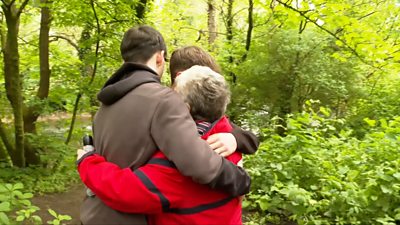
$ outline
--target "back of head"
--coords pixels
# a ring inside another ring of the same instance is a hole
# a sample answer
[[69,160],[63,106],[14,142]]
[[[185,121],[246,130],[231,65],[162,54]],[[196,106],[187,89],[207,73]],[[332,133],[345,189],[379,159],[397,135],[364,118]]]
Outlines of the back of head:
[[196,46],[186,46],[188,47],[183,47],[176,50],[172,53],[170,61],[170,67],[171,81],[173,84],[178,72],[181,72],[190,68],[195,65],[205,66],[210,68],[216,72],[220,74],[220,68],[217,63],[211,55],[207,52],[200,48]]
[[230,93],[229,88],[223,76],[212,70],[208,67],[200,66],[194,66],[189,69],[184,71],[181,75],[176,78],[174,86],[175,91],[182,95],[184,100],[190,107],[190,113],[195,120],[204,120],[209,122],[213,122],[219,119],[225,114],[226,108],[230,100]]
[[161,34],[156,30],[150,26],[142,25],[143,26],[134,27],[125,32],[124,36],[121,43],[120,48],[121,56],[125,62],[132,62],[144,64],[158,51],[164,51],[165,55],[167,51],[166,46],[163,38]]

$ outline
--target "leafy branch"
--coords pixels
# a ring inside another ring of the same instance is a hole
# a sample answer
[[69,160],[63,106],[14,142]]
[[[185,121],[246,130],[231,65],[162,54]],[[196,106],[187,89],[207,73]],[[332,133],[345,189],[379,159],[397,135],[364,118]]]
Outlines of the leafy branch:
[[[28,4],[29,0],[25,0],[21,5],[17,12],[17,16],[18,18],[26,6]],[[10,7],[11,5],[12,4],[16,1],[14,0],[12,0],[11,4],[10,3]]]
[[316,20],[311,19],[308,15],[306,15],[308,11],[302,11],[291,6],[286,2],[282,2],[281,0],[276,0],[276,2],[277,2],[284,6],[284,7],[296,12],[306,20],[306,22],[310,22],[320,29],[327,33],[338,41],[340,42],[362,62],[365,64],[373,67],[375,68],[377,67],[373,65],[373,63],[368,61],[364,58],[351,46],[345,41],[339,37],[338,38],[337,34],[318,24]]
[[78,45],[71,39],[68,37],[61,35],[51,35],[48,37],[53,38],[55,38],[50,41],[57,41],[59,39],[65,40],[66,41],[79,52],[79,48],[80,49]]
[[96,33],[97,31],[96,40],[95,55],[95,59],[93,68],[90,81],[89,80],[89,84],[90,86],[93,82],[97,69],[98,62],[98,58],[100,46],[100,39],[101,29],[99,19],[94,5],[94,1],[92,0],[90,2],[90,3],[96,22]]

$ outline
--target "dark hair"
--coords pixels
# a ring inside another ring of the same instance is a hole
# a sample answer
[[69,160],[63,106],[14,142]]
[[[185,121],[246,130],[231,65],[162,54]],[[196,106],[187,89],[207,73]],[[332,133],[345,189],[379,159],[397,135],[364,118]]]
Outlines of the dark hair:
[[127,62],[146,63],[156,52],[164,50],[164,56],[166,59],[167,53],[167,49],[163,38],[161,34],[156,30],[150,26],[142,25],[143,26],[134,27],[125,32],[124,36],[121,43],[120,48],[121,55],[124,61]]
[[186,70],[190,68],[195,65],[206,66],[218,73],[221,73],[219,66],[212,56],[207,52],[199,47],[195,46],[186,46],[188,47],[183,47],[176,50],[172,53],[169,66],[170,68],[171,82],[173,84],[178,72]]

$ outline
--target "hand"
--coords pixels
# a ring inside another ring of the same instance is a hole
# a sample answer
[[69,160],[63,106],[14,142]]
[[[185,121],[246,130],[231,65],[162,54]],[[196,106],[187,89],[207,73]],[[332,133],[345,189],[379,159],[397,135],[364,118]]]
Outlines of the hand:
[[82,149],[78,149],[77,152],[77,161],[85,154],[87,154],[85,153],[87,152]]
[[230,155],[235,152],[237,147],[237,143],[235,137],[230,133],[218,133],[212,135],[208,137],[207,142],[214,151],[223,157],[226,157]]

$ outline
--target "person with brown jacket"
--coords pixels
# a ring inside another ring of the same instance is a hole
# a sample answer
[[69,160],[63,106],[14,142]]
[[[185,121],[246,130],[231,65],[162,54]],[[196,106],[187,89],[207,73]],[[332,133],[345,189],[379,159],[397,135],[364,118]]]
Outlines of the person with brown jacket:
[[[98,98],[102,104],[95,117],[93,124],[94,144],[96,148],[96,153],[105,157],[108,161],[116,164],[123,168],[136,169],[146,163],[157,149],[161,150],[176,166],[181,173],[199,183],[208,185],[212,188],[222,190],[234,196],[239,196],[249,192],[250,178],[244,170],[231,163],[214,152],[207,143],[199,138],[195,123],[181,97],[170,89],[161,85],[160,80],[164,70],[166,55],[166,47],[163,38],[159,32],[148,26],[139,26],[128,30],[125,34],[121,44],[121,53],[125,63],[112,75],[98,94]],[[94,195],[86,197],[81,207],[81,223],[86,224],[146,224],[145,215],[122,213],[111,209]]]

